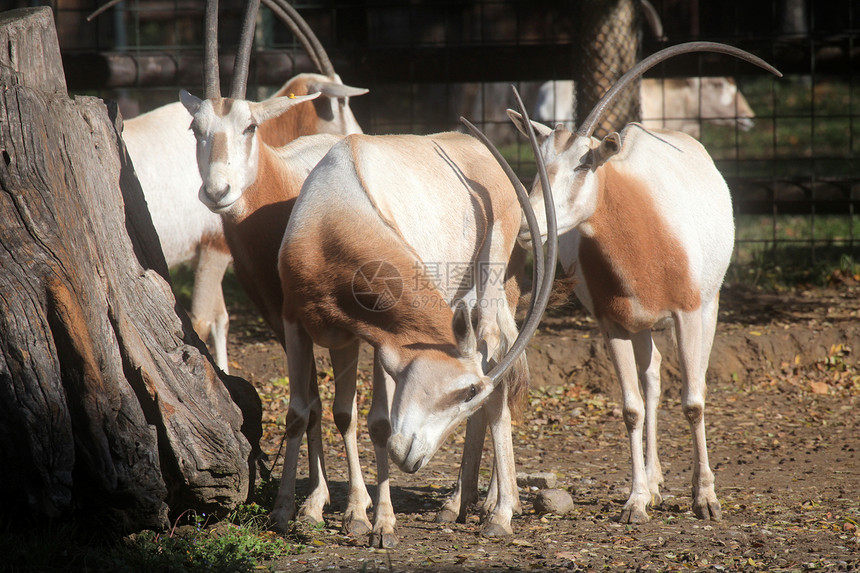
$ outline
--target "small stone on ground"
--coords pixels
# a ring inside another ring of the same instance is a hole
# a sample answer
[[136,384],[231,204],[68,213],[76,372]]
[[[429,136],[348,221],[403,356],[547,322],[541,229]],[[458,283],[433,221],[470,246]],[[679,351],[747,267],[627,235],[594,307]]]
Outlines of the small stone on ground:
[[536,472],[532,473],[518,472],[517,475],[517,485],[520,487],[535,487],[539,489],[550,489],[555,488],[557,481],[556,473],[550,472]]
[[564,490],[560,489],[547,489],[539,491],[534,502],[534,508],[537,513],[549,513],[557,515],[565,515],[574,509],[574,503],[571,494]]

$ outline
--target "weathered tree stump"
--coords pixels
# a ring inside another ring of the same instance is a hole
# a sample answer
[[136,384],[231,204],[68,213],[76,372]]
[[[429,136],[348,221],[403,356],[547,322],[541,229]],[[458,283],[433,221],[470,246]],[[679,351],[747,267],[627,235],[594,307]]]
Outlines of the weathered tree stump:
[[[68,517],[92,519],[121,531],[166,526],[170,511],[227,509],[246,499],[249,491],[249,458],[259,442],[261,402],[248,382],[217,371],[170,289],[166,265],[139,185],[118,134],[121,123],[116,106],[93,97],[68,98],[51,9],[35,8],[0,13],[0,164],[0,514],[6,517]],[[241,412],[230,394],[247,404]]]

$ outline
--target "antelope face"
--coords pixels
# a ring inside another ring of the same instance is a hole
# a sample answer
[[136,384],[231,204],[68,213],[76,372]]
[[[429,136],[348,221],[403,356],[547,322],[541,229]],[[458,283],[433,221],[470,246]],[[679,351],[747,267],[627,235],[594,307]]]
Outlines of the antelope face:
[[446,356],[442,360],[422,356],[410,362],[398,377],[391,412],[391,423],[392,433],[388,441],[389,456],[403,472],[414,473],[426,464],[453,430],[479,408],[494,389],[489,379],[482,374],[476,364]]
[[191,128],[197,142],[197,160],[202,183],[198,195],[199,199],[214,213],[223,213],[235,207],[247,189],[257,180],[261,140],[257,135],[257,128],[264,122],[280,115],[295,104],[318,97],[320,93],[299,97],[280,97],[257,103],[239,99],[217,98],[202,100],[183,90],[179,98],[192,117]]
[[[608,157],[599,156],[602,144],[593,138],[576,135],[560,125],[553,129],[532,120],[540,145],[540,151],[546,164],[548,180],[552,191],[557,219],[557,231],[560,235],[576,227],[591,216],[596,208],[597,194],[597,179],[595,171]],[[543,191],[540,180],[536,177],[529,195],[529,201],[537,219],[543,241],[547,235],[547,225]],[[518,240],[526,248],[532,248],[531,235],[524,216]],[[508,115],[520,131],[525,133],[521,115],[508,109]]]
[[701,79],[700,105],[702,119],[718,125],[737,125],[742,131],[747,131],[753,127],[755,115],[749,104],[743,95],[738,89],[734,79],[723,77],[707,77]]
[[456,346],[456,355],[425,344],[411,351],[411,357],[404,361],[403,354],[382,348],[380,354],[383,364],[389,372],[395,372],[396,387],[390,415],[392,433],[388,441],[389,456],[404,472],[413,473],[426,464],[453,430],[478,409],[494,390],[493,382],[484,375],[482,368],[485,358],[479,350],[471,315],[466,305],[461,304],[455,309],[452,325]]
[[225,98],[200,100],[185,92],[181,100],[192,117],[191,128],[197,142],[197,160],[202,183],[198,195],[199,199],[212,211],[218,213],[225,211],[237,202],[256,177],[259,153],[256,132],[259,123],[251,112],[248,101]]

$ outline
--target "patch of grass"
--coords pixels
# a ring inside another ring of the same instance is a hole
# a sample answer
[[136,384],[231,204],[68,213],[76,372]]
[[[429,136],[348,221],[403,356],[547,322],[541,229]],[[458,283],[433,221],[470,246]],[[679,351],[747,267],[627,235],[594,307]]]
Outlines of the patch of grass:
[[765,216],[742,215],[736,218],[736,248],[734,260],[729,270],[727,281],[772,290],[807,284],[821,287],[830,285],[836,271],[845,276],[855,276],[860,258],[860,246],[854,236],[860,228],[860,218],[853,216]]
[[190,513],[183,515],[168,532],[144,531],[121,538],[95,537],[70,524],[26,529],[8,526],[0,532],[0,548],[9,571],[52,572],[112,571],[116,573],[154,571],[169,573],[236,573],[258,571],[260,561],[302,552],[305,547],[266,529],[268,511],[254,503],[238,507],[227,519],[209,526],[205,514]]
[[104,558],[106,567],[113,571],[172,571],[185,573],[206,572],[233,572],[254,571],[259,560],[275,558],[297,551],[288,542],[278,535],[255,526],[241,526],[225,522],[223,527],[214,528],[211,532],[202,529],[181,535],[163,534],[147,531],[123,539],[122,543],[112,548]]

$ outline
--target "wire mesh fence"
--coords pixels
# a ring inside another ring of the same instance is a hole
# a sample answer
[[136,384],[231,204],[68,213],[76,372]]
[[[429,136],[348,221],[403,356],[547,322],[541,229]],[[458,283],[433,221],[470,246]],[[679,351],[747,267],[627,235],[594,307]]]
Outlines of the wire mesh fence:
[[[528,181],[533,171],[530,152],[503,112],[513,105],[509,85],[516,84],[533,112],[550,93],[553,105],[544,121],[574,123],[582,91],[569,81],[582,79],[582,70],[600,64],[620,74],[629,60],[616,60],[609,52],[623,48],[639,59],[667,45],[698,39],[725,42],[749,50],[780,68],[786,76],[778,80],[743,62],[721,55],[689,55],[662,64],[647,74],[632,99],[641,103],[644,121],[688,131],[705,145],[729,183],[735,204],[737,229],[736,267],[788,267],[806,269],[857,259],[860,246],[857,207],[860,191],[858,97],[854,79],[860,56],[860,3],[855,0],[761,0],[650,0],[579,1],[473,0],[309,0],[294,3],[329,52],[338,72],[348,84],[369,88],[371,93],[350,103],[366,133],[423,133],[460,128],[458,118],[465,115],[485,130]],[[201,94],[203,0],[126,0],[90,23],[85,17],[99,6],[95,0],[52,0],[70,91],[117,100],[126,118],[176,100],[179,87]],[[298,43],[271,13],[261,9],[248,94],[259,99],[270,95],[295,73],[315,70]],[[222,72],[230,73],[229,56],[236,43],[243,1],[221,0]],[[658,16],[659,30],[642,15],[646,7]],[[584,34],[602,24],[611,30]]]

